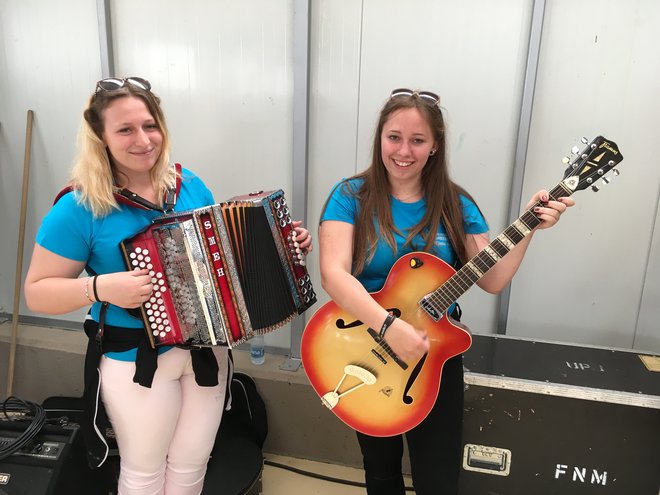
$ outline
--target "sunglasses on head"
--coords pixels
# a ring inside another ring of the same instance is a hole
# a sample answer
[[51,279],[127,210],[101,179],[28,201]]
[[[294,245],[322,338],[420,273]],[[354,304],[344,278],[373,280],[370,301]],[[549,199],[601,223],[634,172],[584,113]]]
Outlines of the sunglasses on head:
[[146,91],[150,91],[151,87],[150,82],[145,79],[138,77],[130,77],[126,78],[109,78],[103,79],[97,82],[96,87],[95,94],[101,90],[108,91],[118,90],[128,84]]
[[389,99],[402,96],[415,97],[419,98],[433,106],[439,105],[440,101],[440,97],[436,94],[432,92],[428,91],[415,91],[410,89],[404,88],[400,88],[392,91]]

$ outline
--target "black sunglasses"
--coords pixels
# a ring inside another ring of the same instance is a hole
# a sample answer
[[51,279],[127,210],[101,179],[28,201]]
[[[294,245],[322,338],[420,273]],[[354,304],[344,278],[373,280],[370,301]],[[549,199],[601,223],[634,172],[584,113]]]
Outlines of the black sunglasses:
[[416,91],[405,88],[399,88],[391,91],[390,99],[395,98],[400,96],[417,97],[432,105],[432,106],[439,105],[440,101],[440,97],[436,94],[432,92],[428,91]]
[[99,90],[108,91],[118,90],[127,84],[129,84],[143,90],[148,91],[152,90],[150,82],[145,79],[138,77],[129,77],[127,78],[109,78],[103,79],[97,82],[96,87],[95,94],[99,92]]

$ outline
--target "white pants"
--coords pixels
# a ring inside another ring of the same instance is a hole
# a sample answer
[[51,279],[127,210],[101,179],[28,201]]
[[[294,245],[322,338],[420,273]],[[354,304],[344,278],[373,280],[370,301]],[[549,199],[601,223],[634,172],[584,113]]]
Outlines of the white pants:
[[214,387],[200,387],[195,381],[190,351],[174,348],[158,356],[158,366],[150,389],[133,382],[136,364],[103,357],[100,365],[102,399],[115,432],[121,460],[118,495],[197,495],[201,493],[207,464],[216,436],[222,415],[225,397],[228,365],[226,348],[215,347],[213,351],[219,364],[219,384]]

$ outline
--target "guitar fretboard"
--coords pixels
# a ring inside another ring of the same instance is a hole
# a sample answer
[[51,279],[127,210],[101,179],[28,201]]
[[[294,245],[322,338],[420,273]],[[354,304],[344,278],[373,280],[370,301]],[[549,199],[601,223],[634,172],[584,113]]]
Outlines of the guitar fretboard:
[[[539,201],[527,210],[507,228],[436,290],[425,296],[419,304],[433,317],[441,315],[462,295],[493,267],[520,242],[538,226],[541,222],[534,212],[535,208],[543,204]],[[574,192],[562,182],[549,193],[551,200],[569,196]]]

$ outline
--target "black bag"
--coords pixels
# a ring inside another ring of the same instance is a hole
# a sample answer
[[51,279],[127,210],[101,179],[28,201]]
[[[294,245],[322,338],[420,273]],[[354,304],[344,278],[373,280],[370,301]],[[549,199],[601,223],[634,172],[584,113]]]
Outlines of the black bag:
[[231,408],[224,413],[221,426],[221,431],[243,433],[252,437],[257,445],[262,448],[268,433],[267,414],[265,404],[257,389],[254,379],[245,373],[234,372],[230,386],[231,400]]

